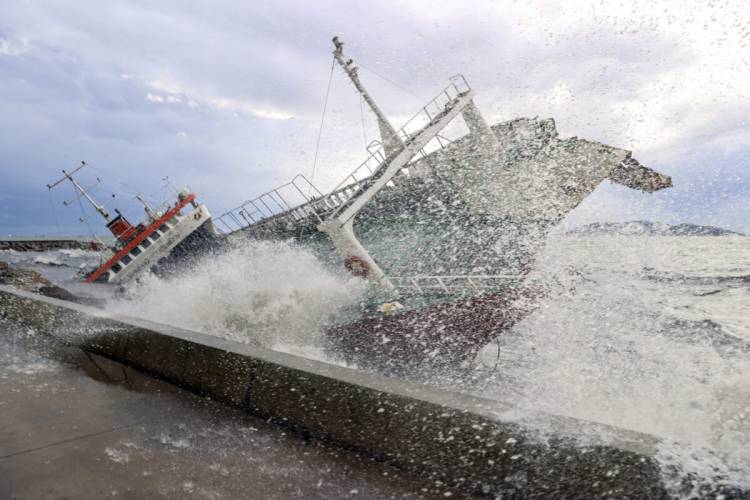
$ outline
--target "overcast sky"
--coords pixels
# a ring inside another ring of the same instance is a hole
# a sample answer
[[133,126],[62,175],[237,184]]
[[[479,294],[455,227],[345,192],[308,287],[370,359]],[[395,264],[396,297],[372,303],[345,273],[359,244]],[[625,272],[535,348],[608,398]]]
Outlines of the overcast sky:
[[[177,1],[8,1],[0,2],[0,234],[86,234],[78,206],[63,207],[62,202],[74,198],[66,185],[48,194],[45,185],[84,159],[94,167],[83,180],[91,184],[98,175],[104,182],[93,191],[111,206],[133,208],[132,196],[139,191],[153,198],[165,197],[162,178],[192,187],[215,215],[302,172],[311,175],[322,108],[331,69],[331,35],[338,34],[346,42],[345,51],[360,64],[362,80],[396,125],[443,88],[451,74],[463,73],[477,93],[477,103],[491,123],[523,116],[555,117],[562,136],[578,136],[629,149],[644,164],[672,176],[675,188],[649,195],[605,183],[568,218],[566,224],[639,219],[714,224],[750,233],[750,11],[744,2],[598,2],[408,1],[403,2]],[[365,157],[364,144],[378,135],[372,115],[362,109],[353,88],[335,68],[314,181],[325,189]]]

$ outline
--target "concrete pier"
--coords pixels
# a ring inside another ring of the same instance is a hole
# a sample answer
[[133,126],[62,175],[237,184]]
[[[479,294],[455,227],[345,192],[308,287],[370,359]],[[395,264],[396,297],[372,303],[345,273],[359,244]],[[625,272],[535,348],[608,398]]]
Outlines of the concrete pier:
[[[41,252],[50,250],[61,249],[72,249],[97,250],[101,248],[101,243],[90,237],[8,237],[4,238],[0,238],[0,250],[31,251]],[[109,238],[105,238],[105,243],[108,243]]]
[[659,465],[654,457],[660,441],[655,437],[578,420],[546,414],[521,415],[510,405],[465,394],[449,392],[242,344],[157,323],[107,313],[103,311],[0,287],[0,313],[7,319],[134,368],[321,441],[352,450],[466,494],[502,497],[590,498],[602,496],[620,498],[667,498]]
[[62,499],[99,500],[107,498],[146,499],[154,498],[209,499],[368,498],[442,498],[452,490],[445,485],[427,481],[359,454],[304,438],[242,411],[197,396],[106,359],[41,338],[43,336],[0,320],[0,499]]
[[[105,311],[0,287],[0,310],[5,318],[135,368],[320,439],[359,452],[473,494],[573,497],[609,495],[643,498],[663,497],[659,467],[651,457],[657,443],[656,438],[559,417],[538,414],[526,422],[512,419],[513,407],[460,393],[452,393],[262,349],[143,320],[107,314]],[[588,443],[580,443],[577,436],[607,436],[606,440],[588,438]]]

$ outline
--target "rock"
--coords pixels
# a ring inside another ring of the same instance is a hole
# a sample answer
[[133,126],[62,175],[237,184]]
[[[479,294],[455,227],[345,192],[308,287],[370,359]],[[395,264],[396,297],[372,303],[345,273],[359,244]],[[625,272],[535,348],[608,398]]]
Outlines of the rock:
[[43,252],[55,249],[68,249],[97,250],[101,245],[96,241],[88,239],[49,239],[41,237],[39,238],[7,238],[0,239],[0,250],[12,250],[22,252],[26,251]]
[[48,280],[39,273],[33,270],[10,266],[7,262],[0,261],[0,284],[12,286],[21,290],[39,294],[49,297],[87,305],[98,306],[103,305],[103,301],[99,299],[78,296],[54,284]]

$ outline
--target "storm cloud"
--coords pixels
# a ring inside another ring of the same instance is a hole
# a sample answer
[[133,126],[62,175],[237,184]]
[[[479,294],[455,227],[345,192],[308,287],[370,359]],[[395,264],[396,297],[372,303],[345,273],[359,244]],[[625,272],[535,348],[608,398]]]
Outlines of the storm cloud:
[[[62,208],[68,192],[47,193],[46,184],[85,159],[105,181],[94,191],[109,203],[131,206],[135,192],[163,198],[163,178],[193,187],[215,215],[300,173],[311,175],[322,109],[331,70],[331,35],[338,34],[346,42],[345,51],[360,64],[364,82],[396,125],[414,112],[456,73],[463,73],[478,93],[477,103],[491,122],[523,116],[555,117],[562,136],[575,135],[630,149],[642,163],[674,177],[675,188],[648,195],[605,184],[569,217],[567,224],[645,218],[667,222],[709,223],[749,232],[748,214],[750,137],[750,14],[741,1],[714,5],[702,2],[442,2],[234,2],[140,2],[3,2],[0,15],[0,234],[86,233],[75,207]],[[365,157],[364,144],[377,136],[376,124],[338,68],[333,68],[331,91],[314,181],[325,190]]]

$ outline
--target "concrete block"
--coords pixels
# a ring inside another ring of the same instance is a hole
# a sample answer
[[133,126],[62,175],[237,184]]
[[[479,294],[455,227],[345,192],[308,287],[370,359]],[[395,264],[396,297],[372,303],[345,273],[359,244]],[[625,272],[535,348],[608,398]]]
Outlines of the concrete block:
[[[512,405],[332,365],[135,318],[128,317],[0,286],[0,314],[55,337],[62,335],[65,341],[213,398],[321,439],[447,483],[468,493],[510,497],[581,498],[602,497],[667,498],[660,469],[654,457],[659,440],[655,437],[574,419],[541,413],[517,419]],[[88,334],[75,336],[75,325],[80,325]]]

